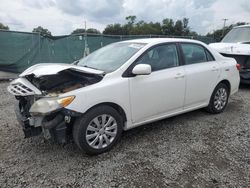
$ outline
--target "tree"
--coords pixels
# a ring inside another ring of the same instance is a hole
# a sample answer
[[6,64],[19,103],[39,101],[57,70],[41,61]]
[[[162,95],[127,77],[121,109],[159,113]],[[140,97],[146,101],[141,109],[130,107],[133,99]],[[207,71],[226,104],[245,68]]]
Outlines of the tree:
[[71,34],[78,34],[85,33],[85,29],[79,28],[75,29]]
[[136,16],[132,15],[133,16],[128,16],[124,19],[126,19],[128,23],[126,24],[133,26],[136,20]]
[[114,24],[107,25],[103,32],[103,34],[124,35],[150,35],[148,34],[157,35],[180,36],[197,36],[196,32],[190,30],[189,23],[189,19],[187,18],[183,18],[182,20],[178,20],[174,23],[173,19],[168,19],[170,18],[163,19],[162,23],[156,22],[146,22],[142,20],[137,22],[136,20],[136,16],[127,16],[126,19],[127,23],[123,24],[123,25],[118,23]]
[[136,16],[132,15],[133,16],[128,16],[125,18],[127,22],[126,24],[122,26],[124,31],[125,32],[131,35],[132,33],[132,31],[134,27],[136,19]]
[[5,30],[9,30],[9,28],[6,24],[6,27],[4,24],[0,23],[0,29]]
[[48,36],[52,36],[51,32],[47,29],[44,28],[40,26],[38,26],[38,27],[33,29],[32,32],[36,32],[41,34],[39,35]]
[[103,32],[103,34],[119,35],[126,35],[128,34],[125,27],[120,24],[116,23],[117,24],[111,24],[107,25]]
[[[71,34],[80,34],[85,33],[85,29],[81,28],[78,28],[74,30]],[[96,29],[92,28],[90,28],[86,30],[86,33],[89,33],[100,34],[100,31]]]
[[149,34],[156,35],[161,35],[162,33],[161,28],[161,24],[156,22],[156,23],[151,22],[147,23],[143,21],[139,21],[141,22],[138,22],[135,26],[130,29],[129,34],[134,35],[145,35]]
[[102,33],[98,30],[94,28],[89,28],[88,30],[87,28],[87,33],[90,33],[98,34]]
[[182,20],[183,24],[183,35],[189,35],[190,31],[190,27],[188,26],[189,20],[188,18],[183,18],[183,22]]
[[165,18],[167,19],[163,19],[162,24],[162,33],[165,35],[173,35],[174,31],[174,21],[171,19]]
[[183,35],[183,31],[184,29],[182,20],[177,20],[175,23],[174,29],[174,33],[172,33],[176,36],[182,36]]

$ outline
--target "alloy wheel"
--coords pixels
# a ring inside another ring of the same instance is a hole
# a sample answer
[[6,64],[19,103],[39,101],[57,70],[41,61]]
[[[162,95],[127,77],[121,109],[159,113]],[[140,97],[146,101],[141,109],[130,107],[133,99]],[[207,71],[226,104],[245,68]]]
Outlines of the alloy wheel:
[[220,110],[222,110],[225,106],[227,102],[227,96],[228,98],[227,90],[224,88],[219,88],[216,93],[214,99],[214,105],[215,109]]
[[106,147],[112,143],[115,138],[117,134],[117,129],[118,129],[116,120],[115,119],[115,118],[110,115],[106,114],[101,114],[103,115],[98,116],[91,120],[87,127],[86,132],[86,140],[89,146],[95,149],[102,149]]

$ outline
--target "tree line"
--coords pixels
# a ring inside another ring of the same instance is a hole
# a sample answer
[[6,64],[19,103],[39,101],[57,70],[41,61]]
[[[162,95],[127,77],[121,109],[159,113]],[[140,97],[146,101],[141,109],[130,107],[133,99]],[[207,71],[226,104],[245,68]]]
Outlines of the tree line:
[[[141,20],[137,21],[137,17],[133,15],[125,17],[126,22],[124,24],[116,23],[107,25],[103,30],[102,34],[118,35],[156,35],[179,36],[197,36],[198,34],[194,31],[192,31],[189,25],[189,19],[187,18],[179,19],[175,21],[173,19],[167,18],[163,19],[162,22],[148,22]],[[218,29],[212,32],[207,33],[206,36],[211,37],[218,41],[219,41],[235,26],[247,24],[244,22],[237,22],[239,23],[229,25],[224,28]],[[89,28],[85,31],[86,30],[82,28],[78,28],[71,32],[71,34],[89,33],[100,34],[102,33],[94,28]],[[38,32],[42,35],[47,36],[52,36],[51,32],[47,29],[39,26],[32,30],[32,32]],[[0,29],[9,30],[9,26],[0,23]]]
[[136,16],[129,16],[125,18],[127,19],[125,24],[116,23],[107,25],[103,32],[103,34],[122,35],[149,35],[147,34],[156,35],[162,35],[183,36],[197,36],[197,34],[195,31],[191,31],[189,25],[188,26],[189,20],[188,18],[184,18],[181,20],[174,21],[173,19],[168,19],[170,18],[163,19],[161,23],[159,22],[146,22],[142,20],[138,21],[136,20]]

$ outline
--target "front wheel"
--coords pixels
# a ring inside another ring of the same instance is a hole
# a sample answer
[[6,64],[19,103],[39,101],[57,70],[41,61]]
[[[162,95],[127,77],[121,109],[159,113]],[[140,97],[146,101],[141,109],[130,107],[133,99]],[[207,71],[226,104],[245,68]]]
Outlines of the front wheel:
[[223,112],[227,105],[229,96],[229,88],[223,83],[219,83],[214,90],[210,99],[210,101],[208,107],[205,109],[209,112],[215,114]]
[[76,121],[73,128],[73,138],[78,147],[83,150],[90,155],[95,155],[103,153],[110,150],[116,143],[121,136],[123,125],[123,120],[120,114],[113,108],[109,106],[104,105],[102,106],[95,107],[78,119]]

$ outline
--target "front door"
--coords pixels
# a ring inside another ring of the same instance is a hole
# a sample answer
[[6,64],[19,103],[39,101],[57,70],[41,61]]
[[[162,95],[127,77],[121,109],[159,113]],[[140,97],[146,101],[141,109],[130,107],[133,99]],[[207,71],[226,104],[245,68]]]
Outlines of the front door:
[[132,119],[133,123],[139,123],[147,120],[176,112],[182,110],[184,104],[185,84],[185,77],[184,70],[183,66],[179,66],[179,62],[178,58],[177,49],[175,44],[163,44],[165,45],[156,46],[150,49],[143,55],[137,60],[135,64],[147,64],[151,65],[152,71],[151,75],[141,75],[129,78],[130,96]]

